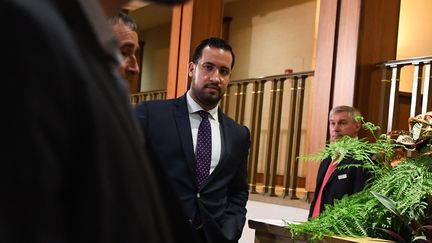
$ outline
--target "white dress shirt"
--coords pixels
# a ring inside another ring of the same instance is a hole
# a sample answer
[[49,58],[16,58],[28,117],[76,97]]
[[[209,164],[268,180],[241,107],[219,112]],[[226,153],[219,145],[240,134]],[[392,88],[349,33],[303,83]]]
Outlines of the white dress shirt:
[[[210,175],[219,162],[221,154],[221,138],[220,125],[218,119],[218,104],[216,107],[208,111],[209,115],[209,119],[211,127],[212,139],[212,151],[211,156]],[[203,110],[198,103],[195,102],[191,96],[188,91],[186,95],[187,104],[188,108],[189,116],[193,141],[194,153],[196,150],[196,145],[197,141],[198,129],[202,119],[197,112]]]

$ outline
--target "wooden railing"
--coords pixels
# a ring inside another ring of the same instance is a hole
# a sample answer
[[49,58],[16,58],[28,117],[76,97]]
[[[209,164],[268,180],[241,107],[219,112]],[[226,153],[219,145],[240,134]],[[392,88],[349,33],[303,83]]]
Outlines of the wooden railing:
[[[412,68],[412,83],[411,100],[409,106],[409,116],[413,116],[431,110],[432,104],[431,87],[430,83],[431,79],[431,68],[432,56],[427,57],[420,57],[409,59],[388,61],[378,65],[383,70],[382,81],[379,124],[381,125],[383,130],[388,132],[395,129],[396,125],[402,117],[407,118],[400,112],[400,101],[401,93],[399,89],[401,78],[401,70],[406,67]],[[405,118],[402,122],[406,122]]]
[[143,92],[132,94],[130,96],[130,102],[134,108],[138,103],[139,103],[146,100],[153,100],[166,99],[167,91],[165,90],[154,90],[156,91],[151,91]]
[[[251,193],[260,193],[270,196],[288,197],[292,199],[297,199],[297,190],[299,179],[299,163],[297,158],[300,154],[306,125],[303,121],[307,116],[304,106],[306,84],[313,78],[314,71],[304,72],[232,81],[228,85],[226,92],[220,103],[221,109],[230,117],[249,128],[251,132],[251,144],[248,165],[248,181]],[[156,99],[165,99],[166,95],[165,91],[155,91],[135,94],[131,95],[131,103],[134,105],[143,100]]]
[[[231,81],[221,102],[221,107],[224,112],[241,124],[248,126],[251,132],[251,145],[248,166],[250,193],[260,193],[272,196],[290,197],[292,200],[297,198],[297,189],[299,165],[297,158],[300,153],[302,130],[302,120],[304,116],[303,108],[306,82],[313,76],[314,71],[307,72],[270,76],[260,78]],[[277,195],[276,185],[281,186],[281,194]],[[278,184],[278,178],[283,180]],[[261,191],[256,189],[260,185]],[[284,140],[281,135],[285,135]],[[261,181],[260,174],[263,177]]]

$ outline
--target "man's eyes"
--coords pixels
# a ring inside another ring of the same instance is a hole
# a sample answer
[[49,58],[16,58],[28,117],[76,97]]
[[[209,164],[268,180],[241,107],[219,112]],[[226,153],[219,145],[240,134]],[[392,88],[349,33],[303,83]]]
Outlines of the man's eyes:
[[132,49],[134,48],[121,48],[120,50],[123,57],[127,57],[134,56],[135,54],[134,50]]
[[[209,72],[213,72],[217,67],[213,65],[207,64],[203,64],[202,67],[203,67],[205,71]],[[230,70],[226,68],[222,67],[219,70],[220,75],[224,76],[228,76],[230,74]]]
[[345,125],[349,123],[346,121],[341,121],[339,122],[330,122],[329,124],[330,126],[341,125]]
[[215,68],[215,66],[211,65],[204,64],[203,67],[206,71],[210,71],[209,72],[214,70]]
[[219,70],[220,74],[224,76],[229,75],[230,71],[228,69],[222,68]]

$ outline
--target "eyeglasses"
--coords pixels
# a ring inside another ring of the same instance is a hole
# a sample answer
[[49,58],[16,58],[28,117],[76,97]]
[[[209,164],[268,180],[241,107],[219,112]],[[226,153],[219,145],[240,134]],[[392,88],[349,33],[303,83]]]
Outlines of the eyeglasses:
[[231,70],[229,68],[225,67],[218,67],[215,65],[211,63],[204,63],[200,65],[199,65],[204,72],[208,73],[212,73],[216,70],[218,70],[220,76],[225,77],[229,76],[231,74]]

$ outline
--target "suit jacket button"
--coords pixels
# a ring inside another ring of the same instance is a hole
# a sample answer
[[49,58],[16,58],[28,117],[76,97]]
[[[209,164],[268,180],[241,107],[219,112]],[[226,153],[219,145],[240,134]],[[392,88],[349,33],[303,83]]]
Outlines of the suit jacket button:
[[200,193],[197,193],[197,198],[200,198]]

